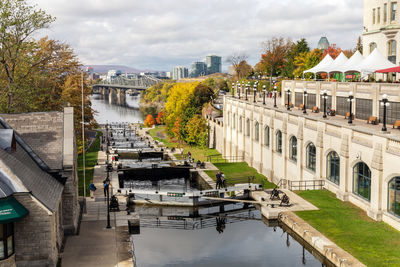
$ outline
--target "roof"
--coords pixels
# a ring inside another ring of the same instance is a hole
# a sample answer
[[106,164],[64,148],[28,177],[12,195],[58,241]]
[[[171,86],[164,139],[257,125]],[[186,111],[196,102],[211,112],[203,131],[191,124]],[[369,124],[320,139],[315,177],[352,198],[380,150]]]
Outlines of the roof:
[[0,129],[0,149],[3,149],[9,151],[7,152],[12,152],[10,151],[15,150],[16,145],[16,141],[14,135],[14,130],[12,129]]
[[52,170],[61,170],[63,167],[63,120],[63,112],[39,112],[35,113],[7,114],[2,114],[0,115],[8,125],[14,129],[20,136],[35,152],[44,163]]
[[395,67],[396,65],[391,62],[381,54],[377,48],[375,48],[373,52],[365,59],[359,64],[355,67],[356,70],[364,74],[370,74],[376,71],[377,70]]
[[324,71],[328,73],[333,72],[339,72],[341,66],[343,66],[348,60],[348,59],[344,54],[342,51],[337,58],[336,56],[336,58],[330,65],[323,68],[322,67],[320,71]]
[[317,46],[318,48],[319,49],[324,50],[328,49],[329,45],[329,42],[327,38],[325,37],[321,37],[319,41]]
[[[321,60],[321,62],[312,68],[303,72],[304,73],[310,72],[313,73],[317,73],[321,72],[321,69],[325,68],[332,64],[333,60],[334,61],[331,56],[327,53],[325,57]],[[323,70],[322,72],[324,72]]]
[[364,59],[364,58],[358,50],[349,58],[349,60],[340,67],[340,72],[347,72],[356,71],[355,69]]

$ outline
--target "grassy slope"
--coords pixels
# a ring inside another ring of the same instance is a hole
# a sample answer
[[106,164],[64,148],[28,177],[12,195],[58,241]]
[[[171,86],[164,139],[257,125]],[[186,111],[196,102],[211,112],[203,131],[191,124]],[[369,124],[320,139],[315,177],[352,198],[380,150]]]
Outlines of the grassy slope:
[[315,211],[302,211],[295,213],[302,218],[319,231],[325,235],[339,246],[368,266],[400,266],[400,232],[383,222],[378,222],[374,221],[367,216],[365,212],[348,202],[343,202],[336,198],[334,194],[325,190],[317,191],[305,191],[297,192],[300,196],[317,206],[321,210]]
[[[98,155],[102,133],[101,131],[98,131],[97,137],[96,139],[92,144],[90,148],[86,151],[85,156],[85,167],[86,171],[85,172],[86,192],[86,196],[89,196],[90,194],[88,187],[89,183],[93,179],[94,167],[97,163]],[[79,155],[78,156],[78,173],[79,187],[78,185],[79,191],[79,195],[83,197],[83,163],[83,159],[82,161],[83,155],[81,154]]]

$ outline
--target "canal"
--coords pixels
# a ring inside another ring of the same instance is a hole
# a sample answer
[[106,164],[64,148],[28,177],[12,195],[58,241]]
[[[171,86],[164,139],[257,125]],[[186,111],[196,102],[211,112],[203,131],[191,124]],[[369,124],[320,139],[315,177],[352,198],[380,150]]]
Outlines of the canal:
[[[275,221],[267,221],[256,207],[243,204],[233,204],[229,203],[204,206],[196,208],[184,207],[163,207],[148,205],[131,205],[131,211],[139,214],[140,222],[140,231],[133,233],[131,237],[135,266],[148,267],[163,266],[167,267],[178,266],[267,266],[326,266],[319,261],[323,258],[319,255],[315,256],[289,234]],[[127,105],[119,106],[110,103],[100,95],[95,95],[91,97],[93,107],[96,111],[95,117],[98,123],[117,122],[142,122],[143,118],[139,108],[139,97],[127,96]],[[183,178],[176,181],[158,181],[166,188],[187,186]],[[144,182],[135,182],[134,187],[153,187],[150,181]]]

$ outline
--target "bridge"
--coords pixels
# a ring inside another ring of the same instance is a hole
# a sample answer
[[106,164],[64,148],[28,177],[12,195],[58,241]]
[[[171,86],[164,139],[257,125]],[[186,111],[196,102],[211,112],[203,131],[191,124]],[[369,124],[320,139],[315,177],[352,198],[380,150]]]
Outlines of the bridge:
[[162,80],[151,76],[146,75],[142,75],[132,79],[125,78],[127,77],[118,76],[110,81],[102,81],[102,83],[93,85],[92,88],[92,93],[97,94],[101,94],[108,97],[110,101],[111,100],[119,104],[125,103],[126,97],[126,93],[129,89],[133,93],[137,93],[137,91],[143,91],[152,86],[158,83],[162,82]]

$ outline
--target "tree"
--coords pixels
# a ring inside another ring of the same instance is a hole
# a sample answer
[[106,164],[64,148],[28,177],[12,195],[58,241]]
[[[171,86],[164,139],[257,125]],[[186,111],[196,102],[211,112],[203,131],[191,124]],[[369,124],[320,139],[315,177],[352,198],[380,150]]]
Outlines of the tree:
[[289,40],[290,39],[286,40],[282,37],[274,37],[269,40],[262,43],[263,50],[265,51],[261,58],[262,65],[264,66],[264,70],[271,74],[271,77],[282,69],[285,62],[287,54],[293,43]]
[[238,77],[239,75],[239,67],[242,62],[246,62],[247,58],[248,60],[248,56],[246,53],[242,52],[237,52],[227,57],[226,62],[231,64],[233,66],[235,73],[234,77],[235,76]]
[[363,52],[363,46],[361,36],[359,36],[357,42],[356,46],[354,50],[355,53],[357,50],[362,54]]
[[238,80],[245,78],[246,78],[251,75],[252,71],[253,73],[253,69],[246,61],[241,61],[237,67],[236,72],[236,77],[234,77]]
[[187,136],[186,141],[190,144],[195,144],[205,148],[207,141],[208,127],[206,122],[204,118],[197,114],[197,115],[193,116],[187,124],[186,126]]
[[[318,64],[322,59],[322,51],[319,49],[315,49],[310,52],[304,52],[299,54],[295,59],[294,63],[296,67],[294,74],[296,77],[298,76],[302,77],[303,71],[310,69]],[[309,75],[311,74],[306,74]]]
[[[54,18],[47,14],[42,10],[36,10],[34,6],[29,6],[25,0],[2,0],[0,4],[0,60],[1,72],[6,90],[6,110],[8,113],[13,111],[15,106],[14,99],[17,92],[23,90],[21,85],[31,72],[38,70],[39,66],[50,59],[52,55],[38,56],[41,54],[30,54],[29,52],[37,50],[36,42],[32,41],[32,37],[38,30],[46,28],[54,21]],[[20,72],[17,77],[16,72]]]
[[156,116],[156,121],[158,125],[161,125],[165,123],[164,120],[164,112],[163,110],[159,112],[157,118]]
[[145,122],[144,120],[144,125],[149,128],[153,127],[153,126],[155,123],[155,121],[152,115],[150,114],[149,113],[146,117]]

